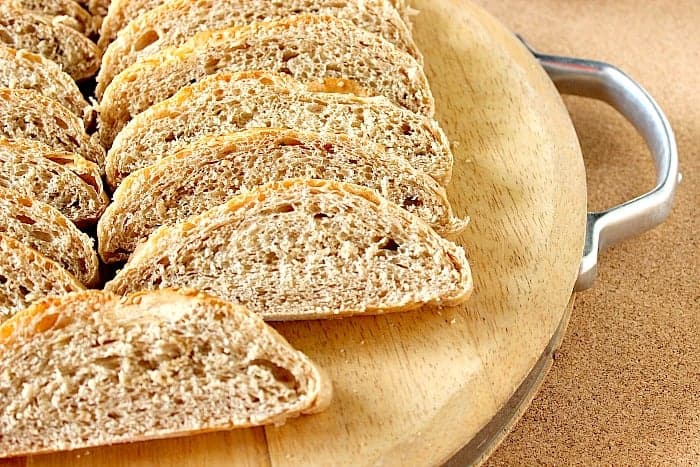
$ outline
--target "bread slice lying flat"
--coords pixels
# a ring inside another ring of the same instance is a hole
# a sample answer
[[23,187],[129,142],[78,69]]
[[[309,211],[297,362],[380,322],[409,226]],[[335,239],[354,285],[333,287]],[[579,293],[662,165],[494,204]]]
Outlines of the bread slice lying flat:
[[314,82],[324,78],[346,79],[353,81],[373,95],[382,95],[399,106],[430,117],[434,114],[433,97],[421,65],[412,57],[381,37],[358,28],[350,22],[327,16],[299,15],[275,21],[255,23],[244,27],[202,32],[178,48],[165,50],[141,60],[120,73],[107,88],[100,103],[101,122],[100,135],[103,145],[109,148],[117,132],[136,115],[153,105],[170,97],[183,87],[220,71],[238,71],[259,70],[284,73],[305,82]]
[[53,21],[52,17],[13,7],[4,1],[0,6],[0,42],[15,49],[25,49],[45,57],[59,64],[74,80],[81,80],[93,76],[99,67],[100,56],[96,45],[85,36],[72,28]]
[[245,306],[268,320],[295,320],[337,317],[360,314],[376,314],[409,310],[425,305],[438,306],[456,305],[468,299],[472,286],[470,270],[462,248],[441,237],[422,220],[364,187],[338,182],[298,179],[268,184],[199,215],[187,219],[174,226],[161,227],[136,249],[126,266],[106,286],[106,290],[122,295],[139,290],[173,287],[192,287]]
[[304,86],[285,75],[257,72],[235,73],[222,72],[183,89],[171,98],[152,107],[132,120],[118,136],[108,154],[105,165],[108,182],[114,188],[132,171],[145,167],[193,142],[203,135],[228,132],[257,127],[280,127],[322,132],[346,134],[353,138],[363,138],[385,147],[388,155],[406,159],[413,167],[426,173],[442,183],[446,183],[450,177],[454,159],[446,138],[436,121],[393,105],[383,97],[363,98],[348,94],[309,92]]
[[73,0],[10,0],[9,3],[16,7],[53,17],[53,21],[72,28],[86,35],[92,34],[96,32],[92,15]]
[[86,127],[93,118],[93,110],[83,96],[75,82],[69,75],[62,71],[61,67],[54,62],[39,55],[23,50],[17,50],[0,45],[0,87],[23,89],[31,89],[41,93],[46,97],[54,99],[84,121]]
[[75,152],[90,161],[95,162],[102,167],[104,162],[104,149],[95,141],[88,136],[80,119],[57,101],[46,97],[39,92],[33,90],[0,88],[0,114],[3,124],[0,128],[0,135],[12,139],[22,138],[35,140],[48,145],[58,151]]
[[113,0],[108,3],[108,11],[102,22],[100,33],[100,37],[97,44],[101,50],[105,50],[110,43],[116,38],[118,33],[132,20],[144,13],[166,3],[167,0]]
[[101,68],[97,78],[96,96],[100,99],[104,90],[116,75],[138,60],[154,54],[167,47],[180,46],[198,32],[245,25],[255,21],[266,21],[279,19],[296,14],[315,14],[332,16],[352,22],[357,27],[380,35],[400,49],[412,55],[422,64],[422,58],[411,36],[410,32],[389,0],[346,1],[328,0],[288,0],[284,2],[272,2],[256,0],[172,0],[142,15],[130,22],[104,52]]
[[[54,296],[77,291],[84,290],[84,286],[73,276],[57,263],[19,241],[4,234],[0,233],[0,322],[4,321],[17,312],[25,308],[35,301],[48,296]],[[3,437],[8,433],[2,429]],[[5,365],[3,369],[9,368]]]
[[304,354],[296,350],[278,333],[244,308],[192,291],[163,291],[135,295],[121,299],[100,291],[83,292],[44,300],[21,312],[0,327],[0,391],[4,396],[0,401],[0,457],[18,456],[169,437],[283,422],[287,419],[324,410],[330,402],[332,388],[322,371]]
[[98,279],[98,262],[97,255],[93,247],[93,240],[87,235],[83,233],[60,212],[47,204],[22,195],[13,190],[0,187],[0,232],[13,238],[34,249],[48,258],[58,263],[77,278],[80,282],[87,286],[95,285]]
[[419,216],[442,234],[455,234],[467,226],[465,221],[455,218],[443,188],[429,176],[413,168],[404,159],[387,155],[382,148],[363,139],[353,139],[346,136],[282,129],[254,129],[242,132],[204,137],[154,165],[135,172],[125,179],[113,195],[113,201],[98,224],[99,251],[103,260],[108,263],[126,260],[138,243],[144,240],[160,225],[170,225],[224,203],[234,196],[269,182],[300,177],[344,181],[372,188],[390,201]]
[[104,188],[98,166],[74,153],[56,151],[42,143],[25,139],[9,140],[0,136],[0,186],[14,190],[26,197],[31,197],[55,207],[78,226],[83,227],[95,224],[106,208],[109,200]]

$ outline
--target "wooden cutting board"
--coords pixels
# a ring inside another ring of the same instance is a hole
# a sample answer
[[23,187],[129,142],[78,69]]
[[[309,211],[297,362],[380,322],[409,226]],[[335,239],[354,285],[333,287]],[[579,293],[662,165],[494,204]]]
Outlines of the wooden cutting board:
[[461,458],[472,461],[485,454],[522,409],[523,394],[532,393],[568,315],[569,305],[583,244],[586,206],[585,172],[575,132],[557,92],[542,70],[512,35],[481,10],[462,0],[416,0],[415,37],[425,56],[426,68],[437,102],[437,116],[454,145],[455,169],[448,193],[459,215],[472,217],[468,230],[457,240],[467,248],[475,279],[475,293],[467,306],[435,312],[416,312],[387,316],[276,325],[280,332],[327,370],[335,385],[335,398],[325,413],[293,420],[283,426],[243,430],[87,450],[11,461],[15,465],[50,466],[86,466],[375,465],[422,465],[443,463],[467,444]]

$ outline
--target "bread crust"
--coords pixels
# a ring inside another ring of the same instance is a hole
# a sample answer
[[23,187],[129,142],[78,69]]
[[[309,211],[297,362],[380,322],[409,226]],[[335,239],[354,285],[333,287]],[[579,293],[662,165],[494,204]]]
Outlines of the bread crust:
[[58,21],[59,23],[72,28],[85,35],[89,36],[98,32],[92,15],[73,0],[11,0],[11,3],[16,7],[54,17],[54,21]]
[[[250,339],[261,336],[271,339],[275,346],[294,357],[296,363],[310,372],[308,376],[309,384],[304,403],[298,407],[257,422],[186,430],[164,429],[151,435],[139,436],[126,435],[112,439],[109,444],[127,443],[184,436],[274,423],[278,424],[300,415],[318,412],[328,407],[332,396],[332,384],[326,374],[303,353],[294,349],[281,335],[243,307],[234,305],[194,290],[182,289],[164,289],[157,291],[135,293],[125,297],[119,297],[104,291],[88,291],[47,298],[32,305],[0,325],[0,353],[10,353],[24,342],[39,338],[41,334],[66,327],[75,322],[80,323],[86,314],[99,313],[110,314],[115,319],[135,320],[142,319],[154,320],[161,319],[171,319],[170,315],[178,308],[185,310],[198,306],[209,308],[231,315],[239,315],[239,319],[254,325],[257,330]],[[47,448],[12,452],[0,452],[0,457],[13,457],[52,453],[60,451],[93,447],[105,444],[104,442],[77,442],[71,439],[60,449]],[[145,314],[138,313],[139,309]]]
[[146,226],[169,225],[222,203],[228,198],[261,184],[301,176],[351,182],[370,187],[405,209],[421,217],[443,235],[453,235],[463,230],[467,222],[454,217],[444,189],[430,177],[414,168],[404,159],[386,154],[383,148],[368,141],[335,134],[322,134],[307,131],[274,128],[270,129],[253,129],[221,135],[205,136],[174,154],[128,176],[114,193],[112,202],[98,224],[99,251],[103,260],[108,263],[126,260],[135,245],[154,229]]
[[202,0],[195,2],[188,0],[171,0],[148,11],[128,23],[104,52],[101,68],[97,77],[96,98],[100,100],[108,84],[122,71],[137,61],[167,48],[179,46],[201,31],[243,26],[254,21],[267,21],[280,19],[288,16],[307,13],[332,16],[353,22],[357,27],[380,35],[414,57],[422,65],[423,59],[411,36],[410,32],[389,0],[377,0],[338,2],[334,0],[289,0],[277,3],[254,0]]
[[[395,217],[422,231],[432,232],[431,228],[421,219],[411,215],[385,200],[372,190],[357,185],[325,180],[290,179],[264,185],[248,193],[237,196],[221,206],[212,209],[200,215],[191,217],[173,226],[163,226],[150,235],[147,241],[138,245],[127,264],[114,279],[106,284],[105,290],[119,294],[126,294],[139,289],[138,282],[150,265],[162,259],[164,247],[171,247],[174,241],[183,241],[189,237],[190,232],[198,233],[200,226],[210,230],[215,225],[224,225],[232,215],[281,192],[303,187],[325,193],[333,193],[341,197],[348,196],[358,196],[381,209],[391,212]],[[460,276],[450,291],[442,291],[440,295],[425,301],[405,303],[386,303],[379,306],[366,306],[361,309],[345,308],[329,312],[279,313],[271,314],[261,311],[264,318],[277,321],[337,318],[359,314],[368,315],[407,311],[425,307],[441,307],[455,306],[468,300],[473,287],[471,272],[463,249],[455,244],[444,239],[439,239],[440,244],[451,262],[451,266]],[[166,282],[162,287],[169,287]]]
[[202,31],[178,48],[167,49],[143,59],[121,72],[108,86],[100,102],[100,142],[108,149],[119,132],[130,120],[153,105],[168,99],[184,87],[223,71],[236,72],[254,69],[287,74],[305,83],[313,83],[324,78],[348,79],[356,82],[371,94],[384,96],[396,105],[431,118],[434,114],[434,99],[422,66],[410,55],[398,49],[381,37],[358,28],[349,22],[328,16],[300,15],[283,19],[214,31]]
[[64,70],[75,80],[82,80],[93,76],[99,67],[100,61],[100,54],[96,45],[85,36],[71,27],[65,25],[55,21],[50,16],[15,7],[10,3],[3,2],[0,6],[0,17],[2,21],[0,28],[5,44],[16,49],[25,49],[55,61],[63,66]]
[[0,231],[35,249],[50,259],[60,264],[86,286],[95,286],[99,278],[99,262],[90,237],[80,231],[59,211],[49,205],[31,198],[22,196],[13,190],[5,188],[0,186]]
[[[81,290],[85,288],[77,279],[59,264],[13,238],[0,232],[0,249],[3,253],[0,262],[11,262],[7,272],[1,263],[0,270],[5,274],[12,274],[13,277],[5,277],[3,288],[10,279],[17,283],[21,282],[23,289],[9,291],[22,294],[22,301],[35,301],[27,298],[31,295],[45,296]],[[1,298],[2,304],[0,308],[0,322],[17,312],[23,303],[6,303],[12,301],[12,297],[2,294]],[[36,285],[32,279],[38,276],[51,290],[41,290],[34,288],[28,288],[25,284]],[[25,277],[17,277],[13,275],[19,272],[25,273]],[[26,267],[17,269],[18,265]]]
[[[309,92],[305,86],[287,75],[256,71],[235,73],[221,72],[182,89],[172,97],[152,107],[135,118],[120,133],[109,152],[105,164],[108,184],[115,189],[130,172],[151,164],[197,138],[213,132],[220,133],[267,126],[298,128],[322,132],[345,133],[352,137],[360,137],[385,146],[387,153],[406,159],[413,167],[426,173],[443,185],[450,180],[453,163],[453,157],[448,140],[436,121],[396,106],[383,97],[360,97],[348,94]],[[328,109],[319,116],[315,108]],[[244,113],[239,109],[252,109]]]
[[0,114],[5,121],[5,126],[0,130],[0,135],[12,139],[23,138],[36,140],[50,146],[57,151],[74,152],[79,154],[89,161],[94,162],[103,168],[105,154],[104,149],[86,133],[82,122],[71,112],[57,101],[46,97],[36,90],[0,88]]
[[[62,105],[70,110],[83,121],[85,128],[89,127],[95,119],[95,112],[85,99],[75,82],[57,63],[26,50],[18,50],[0,45],[0,67],[7,78],[6,80],[0,80],[0,87],[31,89],[39,92],[48,98],[55,99]],[[34,78],[30,82],[22,83],[21,73],[26,73]]]
[[105,192],[98,166],[75,153],[57,151],[42,143],[27,139],[17,139],[11,140],[0,136],[0,161],[3,165],[0,171],[0,184],[55,207],[79,227],[87,227],[95,224],[106,208],[110,199]]

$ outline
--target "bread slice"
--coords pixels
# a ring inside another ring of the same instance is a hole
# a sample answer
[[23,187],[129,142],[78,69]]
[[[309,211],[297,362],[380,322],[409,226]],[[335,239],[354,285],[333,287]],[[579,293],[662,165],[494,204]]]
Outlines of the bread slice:
[[25,49],[45,57],[59,64],[74,80],[82,80],[93,76],[99,67],[100,55],[96,45],[85,36],[72,28],[52,20],[52,17],[14,7],[3,1],[0,5],[0,42],[15,49]]
[[100,136],[104,146],[109,147],[117,133],[129,120],[149,107],[170,97],[183,87],[221,71],[238,71],[259,70],[284,73],[305,82],[314,82],[324,78],[347,79],[355,82],[374,95],[382,95],[399,106],[430,117],[434,114],[434,102],[426,77],[420,64],[410,55],[401,51],[381,37],[358,28],[350,22],[327,16],[301,15],[270,22],[254,23],[245,27],[201,32],[177,49],[167,49],[140,61],[120,73],[109,85],[100,103],[101,121]]
[[73,0],[11,0],[7,3],[11,3],[14,7],[36,12],[53,17],[54,21],[74,29],[86,35],[90,35],[96,33],[94,21],[92,15]]
[[103,19],[107,14],[108,9],[110,5],[110,0],[77,0],[77,3],[87,10],[98,20],[99,24],[101,24]]
[[61,67],[54,62],[39,55],[23,50],[17,50],[0,45],[0,87],[23,89],[31,89],[57,101],[83,120],[86,129],[94,122],[95,112],[85,99],[75,82],[69,75],[62,71]]
[[0,135],[12,139],[22,138],[31,139],[47,144],[57,151],[75,152],[90,161],[95,162],[102,168],[104,161],[104,149],[86,134],[81,120],[56,100],[46,97],[36,90],[0,88],[0,116],[4,124],[0,129]]
[[296,350],[277,332],[244,308],[192,291],[164,291],[129,296],[122,299],[100,291],[89,291],[44,300],[21,312],[0,327],[0,391],[4,396],[0,401],[0,457],[19,456],[159,438],[172,437],[274,423],[279,424],[290,418],[323,410],[329,405],[332,391],[330,382],[321,370],[301,352]]
[[74,153],[56,151],[44,144],[26,139],[10,140],[0,136],[0,186],[12,189],[26,197],[31,197],[53,206],[81,228],[94,225],[107,207],[109,199],[104,189],[98,166]]
[[285,75],[257,72],[233,73],[223,72],[183,89],[171,98],[152,107],[135,118],[118,136],[108,154],[105,165],[108,183],[115,188],[126,175],[137,169],[145,167],[174,152],[204,135],[260,127],[285,127],[319,132],[342,133],[354,138],[364,138],[385,147],[388,155],[405,158],[413,167],[426,173],[442,183],[446,183],[450,178],[453,160],[448,141],[436,121],[393,105],[383,97],[363,98],[347,94],[308,92],[304,86]]
[[[83,290],[84,286],[73,276],[57,263],[19,241],[0,232],[0,322],[5,321],[17,312],[25,308],[35,301],[48,296],[53,296]],[[3,436],[0,440],[0,444],[7,433],[3,429]],[[4,366],[5,371],[10,367]]]
[[118,33],[132,20],[138,17],[142,14],[159,6],[165,3],[168,0],[113,0],[109,2],[108,11],[102,22],[100,33],[100,37],[97,44],[100,50],[105,50],[110,43],[116,38]]
[[93,247],[93,241],[90,237],[79,230],[64,216],[59,211],[47,204],[22,195],[10,189],[0,187],[0,232],[13,238],[34,249],[48,258],[58,263],[85,285],[90,286],[97,285],[99,264],[97,255]]
[[413,168],[404,159],[387,155],[381,147],[361,139],[351,139],[344,135],[326,134],[284,129],[255,129],[235,133],[203,137],[175,154],[162,160],[156,164],[133,173],[127,177],[114,194],[113,201],[98,224],[99,251],[103,260],[108,263],[126,260],[139,242],[143,241],[160,225],[170,225],[224,203],[234,196],[269,182],[300,177],[345,181],[372,188],[390,201],[419,216],[442,234],[455,234],[467,226],[465,221],[455,218],[443,188],[427,175]]
[[362,2],[355,0],[340,2],[336,0],[288,0],[284,2],[269,2],[257,0],[200,0],[196,2],[189,0],[172,0],[132,20],[104,52],[101,68],[97,78],[96,94],[99,99],[114,77],[135,62],[168,47],[181,45],[198,32],[245,25],[254,21],[275,20],[296,14],[308,13],[332,16],[352,22],[357,27],[380,35],[400,49],[412,55],[422,64],[422,58],[407,27],[389,0],[367,0]]
[[138,247],[124,268],[106,286],[106,290],[122,295],[138,290],[174,287],[192,287],[245,306],[268,320],[296,320],[339,317],[360,314],[377,314],[415,309],[424,305],[449,306],[464,302],[469,296],[472,286],[470,271],[463,249],[440,236],[419,218],[380,197],[372,190],[352,184],[315,180],[297,179],[267,184],[200,215],[189,218],[174,226],[162,226]]

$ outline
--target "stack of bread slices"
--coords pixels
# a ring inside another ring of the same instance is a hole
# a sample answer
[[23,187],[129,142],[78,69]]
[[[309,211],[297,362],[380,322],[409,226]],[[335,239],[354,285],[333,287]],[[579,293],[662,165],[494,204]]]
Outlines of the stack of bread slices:
[[[0,317],[7,320],[0,328],[0,456],[42,452],[276,422],[326,407],[330,396],[329,383],[317,367],[263,322],[320,319],[459,305],[468,299],[473,285],[465,251],[452,240],[468,223],[454,213],[444,190],[452,175],[453,157],[448,140],[435,118],[435,102],[407,19],[413,12],[403,1],[379,0],[92,0],[88,2],[13,0],[0,4],[0,95],[4,124],[0,139],[0,216],[4,217],[0,233]],[[74,81],[94,77],[94,97],[90,106]],[[112,277],[98,276],[99,263],[122,268]],[[97,237],[98,252],[80,227]],[[103,285],[104,291],[75,292]]]

